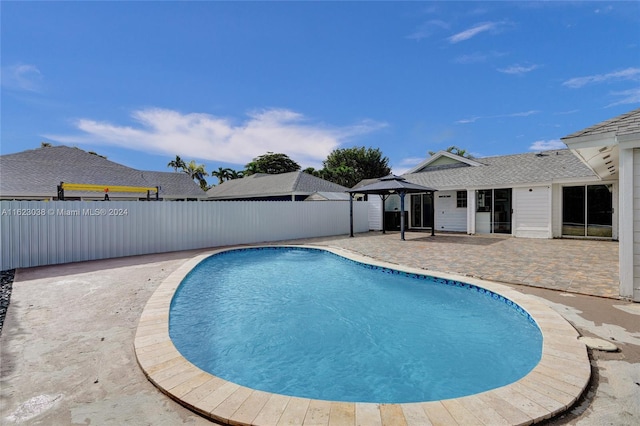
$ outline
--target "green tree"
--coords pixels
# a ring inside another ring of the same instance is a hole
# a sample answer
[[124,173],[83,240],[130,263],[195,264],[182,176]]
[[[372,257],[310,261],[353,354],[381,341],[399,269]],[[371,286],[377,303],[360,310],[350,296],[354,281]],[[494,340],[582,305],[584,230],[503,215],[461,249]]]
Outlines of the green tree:
[[349,188],[353,186],[362,179],[356,179],[355,171],[352,167],[341,165],[339,167],[325,171],[323,179],[330,181]]
[[213,177],[217,177],[220,185],[221,184],[225,181],[232,179],[232,173],[236,173],[235,171],[229,168],[218,167],[220,168],[216,171],[211,172],[211,176]]
[[187,173],[190,177],[198,182],[201,188],[205,191],[209,189],[209,187],[205,178],[208,174],[205,169],[205,167],[203,164],[199,165],[196,164],[195,160],[191,160],[183,169],[184,172]]
[[244,175],[243,171],[241,171],[231,170],[229,178],[230,180],[239,179],[243,177],[244,177]]
[[279,153],[267,152],[267,153],[253,159],[254,160],[245,165],[244,175],[246,176],[257,173],[276,174],[286,173],[300,170],[301,166],[285,154]]
[[259,173],[257,163],[253,161],[245,165],[245,170],[243,171],[243,175],[245,176],[249,176],[254,174]]
[[388,165],[389,159],[383,156],[379,148],[352,147],[352,148],[337,149],[330,153],[326,160],[322,163],[324,167],[320,174],[322,178],[347,187],[352,187],[359,182],[364,179],[384,177],[390,174],[391,170]]
[[[456,146],[451,146],[446,149],[446,153],[447,152],[466,158],[471,159],[474,157],[464,149],[460,148]],[[436,152],[432,151],[428,151],[429,155],[432,156],[436,154]]]
[[320,177],[320,170],[317,170],[313,167],[308,167],[304,169],[303,172],[317,177]]
[[167,167],[174,168],[175,173],[176,172],[180,169],[184,170],[187,166],[185,162],[182,160],[180,156],[176,155],[175,159],[170,161],[167,165]]

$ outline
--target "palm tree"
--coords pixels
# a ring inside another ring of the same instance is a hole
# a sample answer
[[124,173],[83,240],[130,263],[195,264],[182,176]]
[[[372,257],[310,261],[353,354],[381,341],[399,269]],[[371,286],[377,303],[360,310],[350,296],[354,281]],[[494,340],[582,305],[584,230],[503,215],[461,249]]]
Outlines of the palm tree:
[[170,161],[167,165],[167,167],[175,168],[174,169],[174,171],[177,172],[179,168],[180,169],[185,169],[187,165],[186,164],[181,158],[180,156],[176,155],[175,159]]
[[218,178],[219,182],[219,184],[222,184],[225,180],[229,180],[232,179],[232,173],[235,173],[232,169],[228,168],[219,167],[218,171],[211,172],[211,176],[216,177]]
[[239,179],[244,177],[244,175],[243,171],[241,171],[231,170],[229,179],[233,180],[235,179]]
[[205,169],[205,165],[201,164],[200,166],[196,164],[195,160],[191,160],[190,162],[183,167],[183,171],[189,175],[192,179],[197,180],[201,188],[205,191],[209,189],[206,179],[204,177],[209,175]]

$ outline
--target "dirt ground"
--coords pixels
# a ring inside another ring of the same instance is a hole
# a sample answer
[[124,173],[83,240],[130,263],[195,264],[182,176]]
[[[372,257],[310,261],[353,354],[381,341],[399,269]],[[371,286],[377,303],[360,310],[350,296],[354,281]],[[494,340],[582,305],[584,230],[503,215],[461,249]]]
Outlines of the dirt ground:
[[[11,301],[0,340],[1,369],[0,374],[0,423],[36,425],[203,425],[211,423],[174,402],[156,389],[145,377],[136,362],[133,341],[139,317],[146,302],[159,284],[184,261],[203,251],[187,251],[174,253],[142,256],[18,270],[14,281]],[[621,350],[611,353],[592,350],[593,380],[586,394],[569,412],[545,423],[553,425],[640,425],[640,305],[619,300],[572,294],[545,289],[513,285],[517,290],[539,297],[573,324],[583,335],[602,338],[615,343]]]

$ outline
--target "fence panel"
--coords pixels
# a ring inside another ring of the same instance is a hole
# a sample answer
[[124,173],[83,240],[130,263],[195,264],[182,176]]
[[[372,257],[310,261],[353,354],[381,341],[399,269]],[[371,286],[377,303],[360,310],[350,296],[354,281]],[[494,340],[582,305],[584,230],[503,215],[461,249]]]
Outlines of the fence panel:
[[[239,201],[235,202],[153,202],[117,201],[107,202],[66,201],[0,201],[0,270],[127,256],[230,245],[347,234],[350,230],[349,219],[349,205],[348,201],[268,202]],[[369,231],[367,202],[354,202],[354,232]]]

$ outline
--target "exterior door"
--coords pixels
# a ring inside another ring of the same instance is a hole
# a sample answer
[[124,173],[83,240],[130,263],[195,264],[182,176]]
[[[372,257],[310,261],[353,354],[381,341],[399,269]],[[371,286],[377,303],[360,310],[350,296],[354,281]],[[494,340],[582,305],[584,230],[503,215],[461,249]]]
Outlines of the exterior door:
[[476,233],[504,233],[511,234],[512,230],[512,188],[506,188],[500,189],[477,190],[477,197],[476,220]]
[[568,236],[598,237],[607,238],[612,238],[612,232],[613,213],[612,202],[612,184],[606,185],[592,185],[563,187],[562,197],[563,201],[562,224],[562,236]]
[[427,194],[411,194],[411,215],[410,228],[431,228],[432,218],[431,197]]
[[507,188],[505,189],[494,189],[493,206],[493,216],[492,214],[493,230],[494,233],[502,233],[511,234],[512,230],[512,188]]

